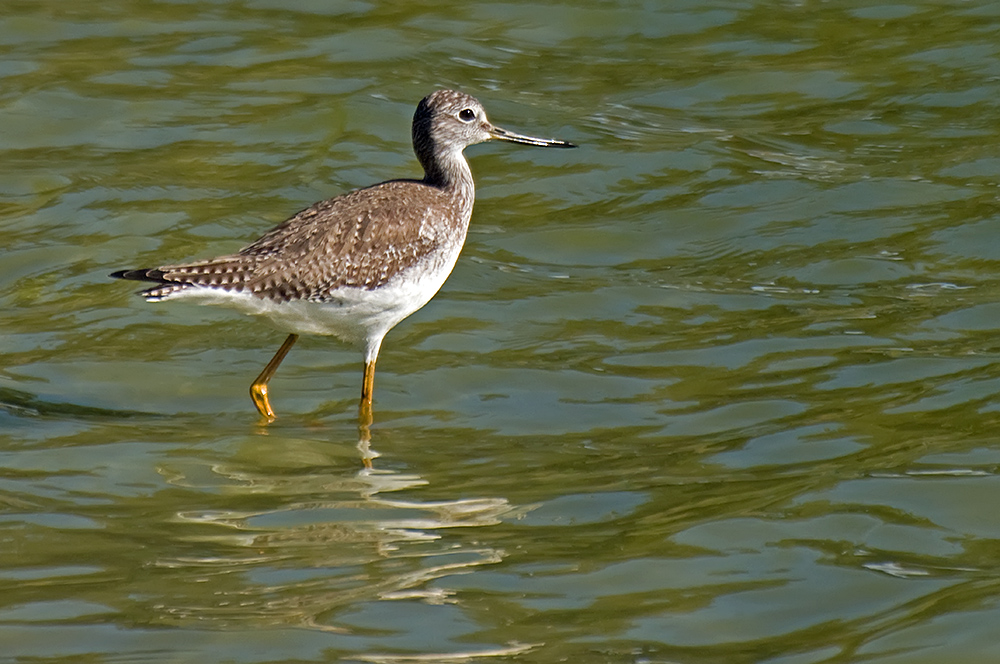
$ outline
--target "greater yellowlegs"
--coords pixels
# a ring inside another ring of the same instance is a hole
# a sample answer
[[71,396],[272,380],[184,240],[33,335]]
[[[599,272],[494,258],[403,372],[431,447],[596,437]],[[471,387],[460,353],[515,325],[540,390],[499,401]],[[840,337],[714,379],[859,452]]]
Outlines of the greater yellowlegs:
[[414,151],[425,172],[422,180],[393,180],[328,199],[301,211],[237,253],[192,263],[114,272],[111,277],[157,283],[141,293],[149,302],[188,299],[231,306],[247,313],[264,316],[290,334],[249,389],[253,403],[268,423],[276,418],[269,402],[267,384],[300,334],[332,335],[364,349],[364,374],[360,409],[370,417],[375,363],[384,335],[396,324],[426,304],[441,287],[455,265],[466,236],[474,201],[474,180],[462,150],[490,139],[546,147],[576,147],[569,142],[519,135],[492,125],[479,101],[465,93],[441,89],[422,99],[411,123]]

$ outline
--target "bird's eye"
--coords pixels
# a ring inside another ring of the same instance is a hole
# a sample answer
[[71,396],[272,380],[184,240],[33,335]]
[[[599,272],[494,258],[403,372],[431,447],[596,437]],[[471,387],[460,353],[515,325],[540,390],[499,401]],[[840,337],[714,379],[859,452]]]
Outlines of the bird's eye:
[[471,108],[467,108],[460,111],[458,115],[459,119],[465,122],[470,122],[474,120],[476,116],[475,112]]

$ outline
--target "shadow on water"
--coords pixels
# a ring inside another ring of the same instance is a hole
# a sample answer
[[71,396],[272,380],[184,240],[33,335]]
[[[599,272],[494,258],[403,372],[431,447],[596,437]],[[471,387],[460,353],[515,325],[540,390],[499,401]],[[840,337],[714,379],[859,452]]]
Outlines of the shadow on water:
[[[0,502],[8,506],[0,520],[0,528],[20,525],[34,535],[20,539],[15,551],[0,552],[0,609],[8,628],[44,625],[88,630],[87,642],[106,627],[126,625],[148,635],[153,627],[184,628],[188,633],[265,630],[306,630],[351,639],[369,632],[349,623],[352,613],[378,604],[444,606],[453,603],[452,590],[440,580],[501,563],[506,551],[475,536],[455,538],[446,532],[495,526],[523,515],[530,507],[516,507],[503,497],[428,498],[435,492],[423,476],[391,468],[360,468],[344,422],[330,421],[320,426],[290,415],[278,426],[230,426],[229,417],[169,416],[55,404],[27,392],[5,389],[0,400],[13,423],[52,422],[40,444],[7,450],[1,455]],[[355,656],[372,661],[397,661],[382,647],[355,647]],[[468,653],[461,658],[522,652],[530,646],[519,644]],[[56,603],[69,612],[39,620],[32,612]],[[380,456],[370,449],[371,429],[362,425],[363,460]]]
[[[182,510],[177,512],[178,542],[186,552],[159,556],[148,565],[173,578],[184,591],[146,607],[160,624],[223,626],[232,622],[296,625],[337,631],[337,611],[360,602],[395,599],[411,599],[437,603],[447,601],[447,594],[431,587],[433,580],[501,562],[504,552],[492,547],[439,547],[442,529],[494,526],[517,512],[506,500],[490,498],[431,501],[390,497],[428,483],[418,475],[367,469],[351,475],[337,475],[318,468],[294,473],[263,472],[239,466],[220,464],[212,467],[213,478],[198,478],[179,473],[168,478],[171,485],[183,490],[208,491],[223,486],[235,502],[272,503],[270,507],[252,507]],[[382,570],[377,576],[365,571],[374,567]],[[212,583],[187,583],[198,579]]]
[[80,405],[66,402],[53,401],[27,391],[0,387],[0,411],[6,411],[9,416],[23,418],[44,418],[78,420],[107,420],[141,418],[155,418],[165,417],[155,413],[117,409],[110,409]]

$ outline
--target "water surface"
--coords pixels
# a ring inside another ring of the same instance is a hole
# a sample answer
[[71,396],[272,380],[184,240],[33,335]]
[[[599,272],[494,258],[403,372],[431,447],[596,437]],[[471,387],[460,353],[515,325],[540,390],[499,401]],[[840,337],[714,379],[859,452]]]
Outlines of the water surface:
[[[735,2],[431,3],[80,2],[7,2],[0,30],[0,662],[394,662],[425,661],[770,663],[991,661],[1000,658],[1000,517],[998,511],[1000,248],[1000,11],[991,3]],[[380,356],[371,447],[381,455],[367,472],[356,448],[360,355],[329,339],[302,338],[270,385],[278,422],[261,428],[245,391],[284,337],[280,331],[221,309],[144,302],[109,271],[230,253],[312,201],[385,179],[420,175],[409,146],[409,121],[418,99],[442,86],[477,95],[501,127],[578,142],[575,152],[489,144],[468,149],[479,187],[473,226],[457,269],[436,299],[389,334]]]

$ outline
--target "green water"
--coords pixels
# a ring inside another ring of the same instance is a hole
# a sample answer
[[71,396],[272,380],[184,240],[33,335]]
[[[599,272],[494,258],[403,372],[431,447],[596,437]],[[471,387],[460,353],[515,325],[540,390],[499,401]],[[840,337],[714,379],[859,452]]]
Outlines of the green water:
[[[430,3],[112,0],[99,2],[3,1],[0,23],[0,662],[90,663],[519,662],[650,663],[983,662],[1000,660],[1000,440],[1000,16],[996,3],[728,2]],[[408,141],[416,101],[438,87],[461,88],[482,100],[497,125],[578,142],[574,152],[489,144],[467,150],[479,187],[472,229],[457,268],[437,298],[386,337],[375,383],[374,471],[364,471],[356,444],[361,355],[329,339],[302,338],[270,385],[278,422],[260,428],[246,390],[285,335],[225,309],[145,302],[108,272],[230,253],[313,201],[385,179],[420,175]]]

